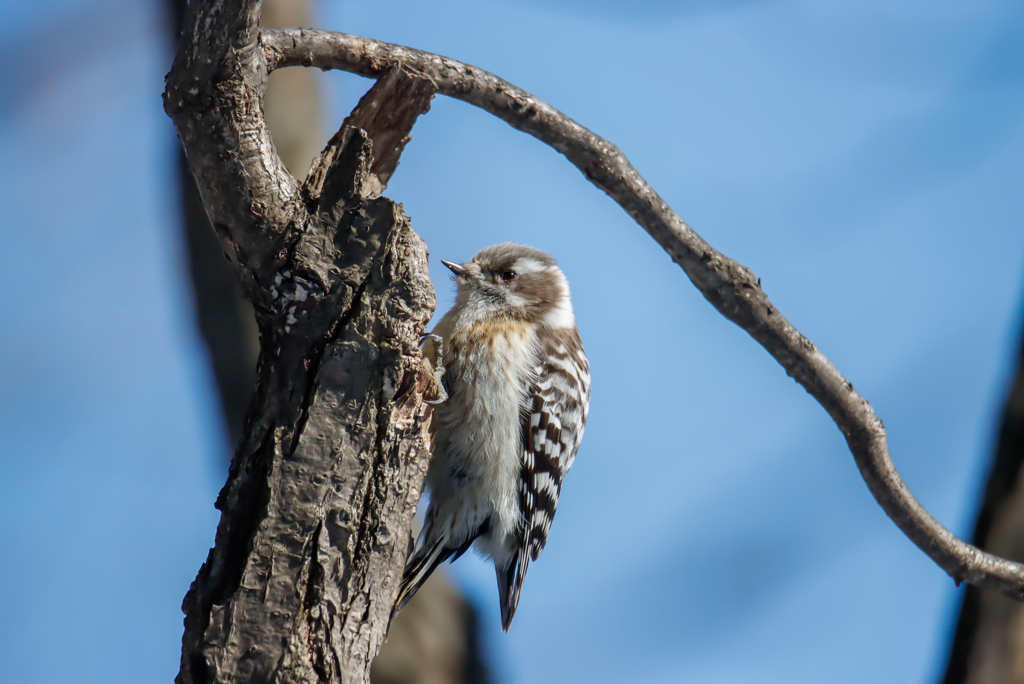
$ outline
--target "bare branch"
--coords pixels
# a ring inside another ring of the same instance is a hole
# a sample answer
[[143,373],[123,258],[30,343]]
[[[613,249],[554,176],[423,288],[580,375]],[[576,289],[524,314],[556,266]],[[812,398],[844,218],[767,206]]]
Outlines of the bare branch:
[[1024,600],[1024,566],[986,553],[962,541],[937,522],[911,494],[889,457],[884,427],[868,403],[808,339],[780,314],[761,289],[757,278],[749,269],[713,249],[683,221],[647,183],[615,146],[588,130],[539,99],[488,72],[439,55],[344,34],[319,30],[264,29],[262,37],[268,69],[299,65],[344,70],[375,79],[398,65],[433,82],[438,92],[479,107],[558,150],[592,182],[614,199],[659,243],[717,310],[752,335],[827,411],[843,433],[863,477],[874,497],[899,528],[955,580],[993,589],[1018,600]]

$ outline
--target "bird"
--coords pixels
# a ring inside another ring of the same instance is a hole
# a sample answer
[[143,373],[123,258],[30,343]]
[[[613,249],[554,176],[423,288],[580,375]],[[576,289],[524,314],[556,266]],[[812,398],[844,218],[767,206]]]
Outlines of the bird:
[[442,562],[460,558],[471,546],[493,562],[496,571],[503,632],[507,632],[514,617],[529,564],[538,559],[546,544],[564,481],[579,448],[588,415],[591,384],[589,366],[576,325],[568,281],[554,259],[541,249],[505,242],[482,250],[466,263],[441,262],[453,273],[457,287],[456,302],[428,336],[424,350],[442,374],[442,387],[431,418],[432,452],[426,480],[430,501],[419,540],[407,564],[392,613],[392,620]]

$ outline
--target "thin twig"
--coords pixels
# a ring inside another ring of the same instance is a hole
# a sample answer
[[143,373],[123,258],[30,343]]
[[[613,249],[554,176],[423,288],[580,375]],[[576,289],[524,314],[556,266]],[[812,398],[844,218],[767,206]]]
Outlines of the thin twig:
[[865,482],[882,508],[907,536],[954,579],[997,591],[1024,602],[1024,566],[983,552],[961,540],[936,521],[911,494],[890,459],[883,425],[867,402],[820,351],[778,312],[760,288],[757,278],[749,269],[715,250],[696,234],[643,179],[618,148],[532,95],[484,70],[435,54],[335,32],[293,29],[263,29],[262,40],[268,69],[300,65],[343,70],[376,79],[397,64],[431,81],[440,93],[475,105],[556,149],[626,210],[665,250],[718,311],[748,332],[825,408],[845,436]]

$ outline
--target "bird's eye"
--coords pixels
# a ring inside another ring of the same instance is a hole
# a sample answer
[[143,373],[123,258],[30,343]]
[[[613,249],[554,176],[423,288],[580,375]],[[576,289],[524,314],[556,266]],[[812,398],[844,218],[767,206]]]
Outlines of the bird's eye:
[[506,270],[502,272],[501,277],[503,281],[508,282],[513,281],[519,274],[513,270]]

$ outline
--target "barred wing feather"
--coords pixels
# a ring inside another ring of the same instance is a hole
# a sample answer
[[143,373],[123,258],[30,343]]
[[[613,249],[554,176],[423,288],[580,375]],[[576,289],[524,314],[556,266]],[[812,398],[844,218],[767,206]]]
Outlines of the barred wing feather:
[[503,627],[511,622],[529,563],[538,559],[545,546],[556,510],[563,482],[578,450],[588,414],[590,387],[589,367],[577,331],[573,329],[545,330],[541,333],[541,351],[535,371],[536,375],[523,417],[522,466],[520,485],[520,503],[524,526],[518,562],[503,575],[499,571],[499,586],[502,590]]

